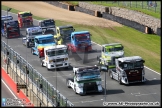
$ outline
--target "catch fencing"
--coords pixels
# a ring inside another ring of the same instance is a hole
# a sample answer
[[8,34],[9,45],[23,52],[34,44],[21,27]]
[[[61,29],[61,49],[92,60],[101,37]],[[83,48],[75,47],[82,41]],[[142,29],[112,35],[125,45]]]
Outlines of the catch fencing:
[[[37,97],[37,106],[39,106],[39,104],[38,102],[40,102],[40,106],[50,106],[57,107],[55,106],[68,107],[73,107],[74,105],[64,96],[51,84],[31,65],[20,55],[16,52],[9,46],[3,41],[1,41],[1,59],[6,59],[7,61],[7,66],[12,67],[9,74],[11,74],[10,75],[16,83],[22,83],[27,85],[28,90],[31,90],[32,94],[33,92],[36,98]],[[30,98],[29,96],[30,100],[32,100],[31,97]],[[8,69],[7,67],[7,71],[8,73]],[[26,91],[26,95],[28,95],[27,93]],[[15,76],[17,77],[14,77]]]
[[99,5],[108,6],[109,8],[109,5],[115,7],[115,6],[122,7],[131,8],[135,9],[139,8],[140,9],[144,9],[150,11],[152,11],[156,13],[161,13],[161,1],[93,1],[90,3],[97,3]]

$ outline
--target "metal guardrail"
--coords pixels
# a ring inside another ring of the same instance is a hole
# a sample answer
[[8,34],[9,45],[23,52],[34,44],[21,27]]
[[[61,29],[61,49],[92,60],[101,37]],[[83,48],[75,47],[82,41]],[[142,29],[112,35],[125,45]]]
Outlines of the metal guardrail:
[[[7,49],[9,53],[8,58],[9,58],[11,62],[15,63],[18,66],[15,68],[19,68],[24,75],[25,73],[25,77],[26,75],[30,81],[37,87],[37,89],[43,93],[46,98],[47,96],[47,102],[51,102],[53,106],[57,106],[58,103],[60,105],[58,106],[67,107],[73,107],[74,105],[65,97],[57,90],[55,89],[53,85],[48,82],[37,70],[32,67],[32,65],[31,65],[20,55],[16,52],[9,46],[3,41],[1,41],[1,52],[7,56]],[[29,71],[29,72],[28,76],[27,74],[26,72],[26,69]],[[38,97],[40,96],[38,94],[34,94]],[[17,59],[20,62],[18,63],[17,64]],[[43,99],[39,98],[42,101],[43,103]],[[24,68],[25,66],[28,68]],[[27,86],[29,86],[28,84]],[[43,87],[40,87],[41,86]]]

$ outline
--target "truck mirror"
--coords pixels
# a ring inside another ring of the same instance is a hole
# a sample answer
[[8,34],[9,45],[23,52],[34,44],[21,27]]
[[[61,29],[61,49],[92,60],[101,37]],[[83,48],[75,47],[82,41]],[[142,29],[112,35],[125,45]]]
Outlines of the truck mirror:
[[92,34],[89,35],[92,36]]
[[75,29],[72,30],[75,31]]

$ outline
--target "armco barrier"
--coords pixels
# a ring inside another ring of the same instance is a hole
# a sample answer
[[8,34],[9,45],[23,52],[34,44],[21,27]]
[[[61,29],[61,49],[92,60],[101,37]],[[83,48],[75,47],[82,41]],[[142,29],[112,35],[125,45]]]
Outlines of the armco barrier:
[[[40,100],[44,103],[48,102],[47,103],[47,106],[49,102],[52,106],[56,106],[57,102],[58,104],[59,102],[60,106],[67,106],[71,107],[74,106],[67,98],[62,95],[59,91],[55,89],[53,85],[48,82],[40,73],[36,70],[23,58],[9,46],[3,41],[1,41],[1,54],[2,52],[4,57],[5,56],[8,61],[9,61],[10,65],[15,72],[16,70],[16,75],[18,75],[22,77],[20,78],[24,80],[19,81],[22,82],[27,83],[27,87],[32,90],[39,99]],[[17,78],[16,76],[16,82],[19,82]],[[7,55],[7,50],[9,53],[9,55]],[[38,94],[42,94],[41,96]],[[28,84],[27,82],[28,79]],[[44,100],[45,99],[47,100]]]
[[30,102],[30,101],[24,94],[21,90],[19,91],[21,92],[17,93],[16,83],[12,80],[14,79],[11,79],[11,78],[3,68],[1,68],[1,73],[2,77],[5,82],[11,89],[14,93],[15,95],[16,93],[16,96],[20,99],[25,99],[25,101],[23,101],[24,106],[31,107],[35,106]]

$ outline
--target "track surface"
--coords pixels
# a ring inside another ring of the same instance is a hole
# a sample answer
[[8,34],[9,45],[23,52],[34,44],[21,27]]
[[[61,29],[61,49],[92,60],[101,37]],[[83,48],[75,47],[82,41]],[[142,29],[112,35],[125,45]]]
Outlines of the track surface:
[[[56,89],[56,78],[57,80],[57,88],[60,92],[62,94],[76,106],[103,106],[104,97],[104,93],[100,94],[90,94],[86,96],[80,96],[76,94],[75,94],[73,90],[66,87],[66,78],[71,77],[72,77],[72,70],[69,69],[68,71],[63,70],[57,71],[57,78],[56,75],[56,71],[47,71],[46,67],[41,67],[39,60],[39,59],[36,55],[32,55],[31,53],[31,49],[26,47],[22,45],[22,38],[16,38],[14,39],[8,39],[8,44],[17,52],[24,58],[50,82]],[[135,102],[161,102],[161,92],[160,88],[161,86],[161,82],[160,75],[146,68],[145,69],[145,70],[147,81],[145,84],[135,84],[128,86],[123,85],[119,85],[117,81],[113,80],[110,79],[108,75],[107,76],[106,82],[107,82],[106,86],[107,90],[106,101],[109,102],[118,102],[122,101]],[[72,66],[78,66],[93,65],[97,64],[96,57],[96,56],[100,54],[100,46],[93,44],[92,48],[98,52],[96,52],[88,54],[81,54],[70,57],[70,62]],[[104,82],[105,74],[101,72],[103,83],[102,82],[104,88]],[[15,18],[13,19],[17,19],[17,16],[14,14],[10,14]],[[34,21],[34,25],[37,25],[38,23],[35,19]],[[21,31],[23,37],[25,35],[25,31]],[[2,40],[6,42],[6,38],[2,38]],[[1,14],[6,14],[3,10]]]

